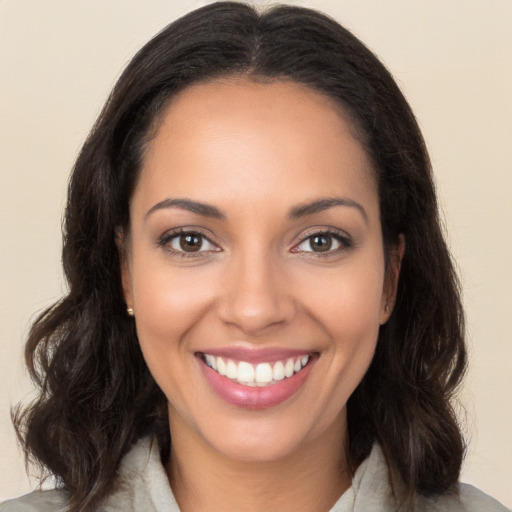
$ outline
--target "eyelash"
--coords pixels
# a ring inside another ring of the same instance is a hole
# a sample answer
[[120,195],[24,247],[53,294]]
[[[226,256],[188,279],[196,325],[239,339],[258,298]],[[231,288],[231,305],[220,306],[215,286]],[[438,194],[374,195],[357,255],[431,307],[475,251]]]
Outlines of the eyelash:
[[[306,257],[323,258],[327,258],[340,253],[346,252],[353,248],[354,244],[352,239],[345,232],[332,228],[326,229],[311,232],[307,234],[301,239],[299,243],[294,246],[292,252],[303,254]],[[297,250],[300,246],[309,240],[311,245],[311,240],[316,237],[327,237],[332,239],[339,243],[339,247],[331,250],[331,249],[324,251],[303,251]]]
[[[157,241],[157,245],[172,255],[185,259],[192,258],[200,258],[204,257],[211,252],[219,252],[222,250],[206,236],[197,229],[185,228],[177,228],[163,234]],[[299,253],[307,256],[306,257],[322,258],[326,258],[344,252],[349,251],[354,246],[352,238],[342,231],[332,228],[310,232],[301,239],[291,250],[292,253]],[[170,244],[173,240],[183,235],[196,236],[216,247],[217,251],[205,250],[193,252],[180,251],[172,248]],[[316,237],[327,237],[332,239],[339,243],[339,247],[332,250],[320,251],[302,251],[298,249],[301,245]]]
[[[176,256],[184,259],[205,257],[207,253],[212,251],[203,251],[191,252],[181,251],[171,248],[170,243],[174,240],[183,235],[196,236],[201,238],[203,242],[205,241],[216,247],[219,247],[211,241],[208,237],[196,229],[186,228],[177,228],[163,234],[157,241],[157,245],[173,256]],[[220,252],[220,249],[219,249],[212,252]]]

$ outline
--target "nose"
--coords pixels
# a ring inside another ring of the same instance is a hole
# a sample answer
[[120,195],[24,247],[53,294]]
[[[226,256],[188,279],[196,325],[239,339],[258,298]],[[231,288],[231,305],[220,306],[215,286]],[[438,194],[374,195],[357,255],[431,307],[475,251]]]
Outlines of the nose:
[[248,336],[257,336],[265,334],[273,327],[289,323],[296,314],[296,304],[291,294],[290,284],[287,280],[285,271],[270,258],[255,254],[232,263],[222,285],[221,299],[218,308],[218,315],[223,322],[237,327],[244,334]]

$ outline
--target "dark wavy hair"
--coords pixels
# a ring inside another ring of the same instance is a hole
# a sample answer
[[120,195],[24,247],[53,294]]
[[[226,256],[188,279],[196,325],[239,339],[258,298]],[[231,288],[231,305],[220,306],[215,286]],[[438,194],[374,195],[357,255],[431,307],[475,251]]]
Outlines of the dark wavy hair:
[[429,158],[415,117],[388,70],[355,36],[327,16],[301,7],[277,6],[262,12],[238,2],[220,2],[198,9],[166,27],[138,52],[120,77],[78,157],[70,179],[64,226],[63,265],[70,292],[40,315],[33,324],[26,345],[26,362],[40,393],[34,403],[14,410],[14,421],[28,460],[36,463],[47,474],[52,474],[67,492],[70,512],[91,512],[114,487],[119,462],[136,440],[152,433],[158,440],[164,460],[171,450],[166,399],[149,372],[140,350],[133,320],[126,313],[120,274],[120,257],[115,234],[129,227],[129,204],[144,157],[144,150],[154,135],[159,117],[172,95],[194,83],[232,75],[257,80],[292,80],[333,98],[350,117],[374,165],[378,183],[383,236],[388,255],[402,234],[406,242],[394,310],[388,322],[381,327],[373,363],[348,402],[348,456],[353,469],[368,455],[374,440],[379,442],[401,490],[399,498],[403,504],[417,494],[432,495],[453,491],[459,475],[465,445],[451,403],[466,366],[462,310],[457,277],[442,233]]

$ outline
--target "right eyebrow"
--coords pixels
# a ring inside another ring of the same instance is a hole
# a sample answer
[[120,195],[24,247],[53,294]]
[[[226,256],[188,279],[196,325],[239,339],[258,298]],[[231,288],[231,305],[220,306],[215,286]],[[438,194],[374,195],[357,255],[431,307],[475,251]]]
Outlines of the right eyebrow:
[[146,220],[153,212],[163,209],[173,208],[179,208],[206,217],[223,220],[227,217],[225,214],[215,206],[185,198],[168,198],[157,203],[150,208],[145,215]]
[[328,197],[326,198],[321,198],[317,200],[294,207],[289,214],[289,218],[293,220],[320,212],[336,206],[343,206],[356,209],[362,216],[366,224],[368,224],[368,214],[361,204],[347,197]]

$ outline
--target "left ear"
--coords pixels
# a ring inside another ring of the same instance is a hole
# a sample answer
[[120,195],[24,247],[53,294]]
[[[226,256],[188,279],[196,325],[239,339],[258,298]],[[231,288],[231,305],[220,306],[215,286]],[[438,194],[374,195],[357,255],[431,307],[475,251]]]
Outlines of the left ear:
[[128,236],[121,230],[116,231],[116,244],[119,255],[121,279],[124,299],[128,309],[133,307],[132,280],[131,275],[131,264],[129,250],[130,252]]
[[397,243],[391,250],[388,256],[388,260],[385,277],[384,284],[381,307],[380,324],[382,325],[386,323],[391,315],[392,312],[395,305],[398,283],[402,260],[405,250],[405,238],[403,234],[400,234]]

